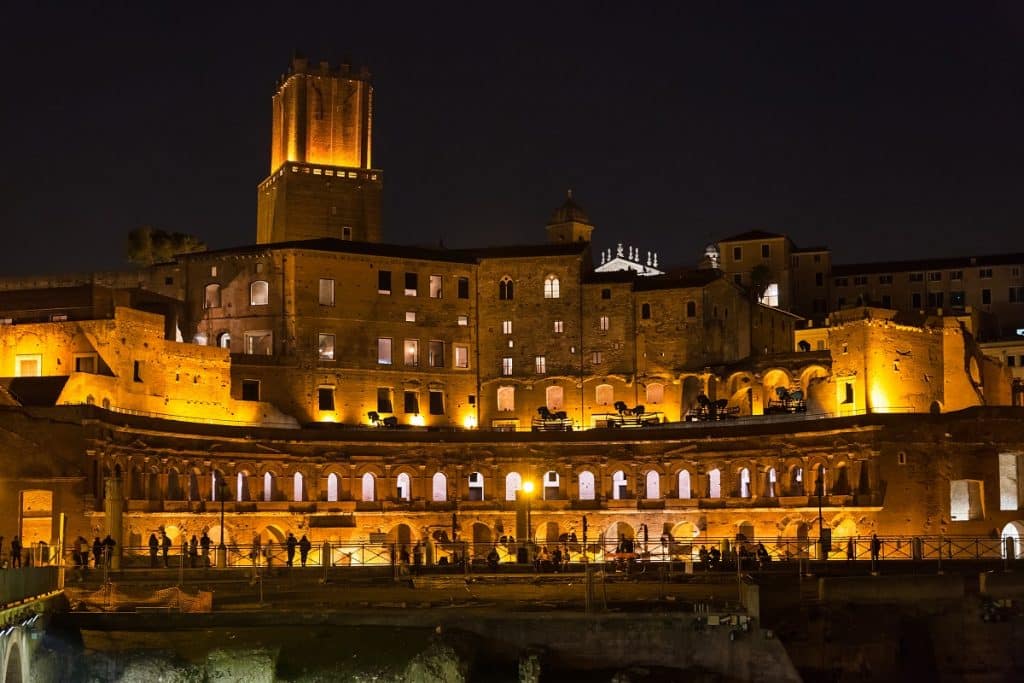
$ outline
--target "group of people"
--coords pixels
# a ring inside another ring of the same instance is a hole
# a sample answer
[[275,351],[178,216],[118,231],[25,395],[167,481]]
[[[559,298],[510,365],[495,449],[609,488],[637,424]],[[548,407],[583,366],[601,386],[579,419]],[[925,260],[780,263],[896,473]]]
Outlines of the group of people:
[[713,545],[710,550],[703,544],[698,553],[698,558],[705,569],[716,570],[727,564],[740,563],[740,567],[749,566],[754,562],[758,568],[764,569],[771,561],[771,556],[764,544],[758,542],[752,551],[747,544],[738,543],[735,551],[727,550],[725,554]]
[[[182,550],[190,568],[203,567],[209,566],[209,550],[212,543],[205,529],[199,539],[194,533],[187,544],[182,546]],[[158,556],[162,555],[162,561],[165,568],[169,567],[169,552],[173,544],[162,525],[157,532],[151,533],[148,543],[151,568],[157,568],[159,564]]]
[[84,536],[78,536],[72,546],[72,557],[75,567],[82,570],[87,569],[90,565],[90,559],[92,559],[93,567],[99,568],[108,563],[114,548],[117,544],[109,533],[102,540],[97,535],[91,544]]

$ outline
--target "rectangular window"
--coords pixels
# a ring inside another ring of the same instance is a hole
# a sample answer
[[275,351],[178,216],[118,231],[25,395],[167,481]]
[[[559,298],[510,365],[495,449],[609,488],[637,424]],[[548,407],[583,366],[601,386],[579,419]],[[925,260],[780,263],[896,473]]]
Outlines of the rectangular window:
[[887,294],[881,295],[881,303],[883,308],[891,308],[891,296]]
[[921,301],[922,301],[920,293],[915,293],[911,295],[911,307],[915,309],[921,309]]
[[511,386],[499,386],[496,393],[497,409],[500,412],[510,412],[515,410],[515,388]]
[[260,381],[255,379],[242,379],[242,396],[241,400],[246,401],[260,401]]
[[335,411],[335,403],[334,399],[335,391],[334,387],[318,387],[318,409],[321,411]]
[[855,286],[862,286],[867,285],[868,280],[867,276],[856,276],[852,279]]
[[502,333],[506,335],[512,334],[512,320],[506,320],[502,322]]
[[603,354],[599,351],[595,351],[592,355],[592,363],[596,365],[602,363],[603,359]]
[[97,373],[97,356],[94,354],[90,354],[86,355],[79,355],[74,357],[74,366],[75,372],[79,372],[93,374]]
[[1015,367],[1015,356],[1011,355],[1007,355],[1006,359],[1006,363],[1007,367]]
[[843,398],[841,403],[845,405],[850,405],[854,404],[855,395],[854,394],[854,388],[853,384],[848,382],[843,385]]
[[915,273],[910,273],[909,278],[909,282],[924,282],[924,274],[920,272]]
[[951,271],[949,277],[950,281],[961,281],[963,278],[963,271],[959,270]]
[[464,315],[458,315],[457,318],[457,324],[460,326],[468,326],[468,316]]
[[319,304],[323,306],[335,306],[335,279],[321,278],[319,280]]
[[351,226],[342,226],[342,240],[347,241],[351,241],[353,238],[353,231]]
[[442,276],[438,275],[431,275],[429,278],[429,298],[442,298]]
[[553,333],[559,334],[563,333],[564,329],[563,321],[559,320],[553,321]]
[[605,300],[607,300],[611,299],[611,295],[612,295],[611,289],[607,288],[603,288],[601,292],[601,298]]
[[1014,453],[1000,453],[999,458],[1000,504],[1000,510],[1018,510],[1021,494],[1019,471],[1021,462],[1021,455]]
[[211,265],[210,273],[211,277],[216,277],[218,272],[218,269],[216,265],[212,266]]
[[942,280],[942,273],[938,271],[928,272],[928,282],[937,282]]
[[535,356],[535,370],[537,374],[545,374],[546,370],[546,361],[545,356]]
[[980,268],[979,271],[979,277],[983,279],[988,279],[992,278],[992,268]]
[[391,295],[391,271],[380,270],[378,273],[378,294]]
[[267,330],[254,330],[244,332],[244,353],[251,355],[273,355],[273,342],[272,333]]
[[418,296],[418,274],[406,272],[405,275],[405,281],[404,294],[407,296]]
[[980,520],[984,519],[984,510],[982,501],[983,483],[978,480],[950,480],[950,521],[959,521]]
[[261,306],[269,304],[269,286],[268,282],[260,280],[261,281],[255,281],[250,284],[250,306]]
[[890,274],[885,274],[878,277],[878,281],[880,285],[891,285],[893,281],[893,276]]
[[991,304],[991,289],[982,289],[981,293],[982,295],[982,304]]
[[418,353],[418,340],[410,339],[406,339],[404,343],[404,364],[408,366],[417,366],[419,358]]
[[965,292],[961,291],[954,291],[950,293],[950,306],[959,308],[963,308],[965,305]]
[[418,392],[414,391],[404,391],[404,413],[418,414],[419,412]]
[[405,321],[408,322],[412,322],[412,323],[416,322],[416,311],[406,311],[405,316]]
[[335,334],[321,333],[318,336],[318,359],[321,361],[331,361],[335,360]]
[[815,286],[822,287],[824,278],[823,273],[817,272],[815,275]]
[[459,277],[457,280],[457,297],[460,299],[469,299],[469,279],[465,277]]
[[441,368],[445,367],[445,345],[443,341],[435,340],[430,340],[428,343],[428,366],[436,368]]
[[761,244],[761,250],[762,258],[770,258],[770,245],[766,244]]
[[454,368],[465,369],[469,368],[469,350],[468,346],[456,344],[453,348],[454,362]]
[[386,388],[382,387],[377,389],[377,413],[393,413],[393,393],[391,388]]
[[392,338],[378,338],[377,342],[378,350],[378,364],[387,365],[392,365]]
[[502,357],[502,376],[511,376],[513,371],[512,368],[512,363],[513,359],[510,357]]
[[41,354],[33,354],[29,355],[17,355],[15,365],[15,377],[36,377],[41,376],[41,362],[42,358]]
[[1010,287],[1008,292],[1009,298],[1009,303],[1024,303],[1024,287],[1020,286]]
[[429,413],[432,415],[445,415],[444,406],[444,401],[443,392],[434,390],[429,390]]
[[733,261],[742,261],[742,247],[737,246],[733,248]]
[[599,319],[599,329],[602,331],[609,331],[609,320],[608,316],[601,316]]
[[943,306],[944,296],[944,292],[928,292],[928,306],[931,308],[939,308]]

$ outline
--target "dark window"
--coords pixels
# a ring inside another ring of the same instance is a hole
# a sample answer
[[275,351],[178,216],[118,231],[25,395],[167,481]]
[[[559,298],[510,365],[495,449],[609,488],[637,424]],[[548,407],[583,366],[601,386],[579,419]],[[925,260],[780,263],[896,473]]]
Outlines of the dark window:
[[407,273],[405,275],[405,294],[413,296],[417,295],[418,285],[418,277],[416,273]]
[[737,273],[738,274],[734,274],[733,279],[734,279],[734,283],[738,285],[742,285],[742,275]]
[[651,307],[649,303],[643,303],[641,307],[641,319],[651,319]]
[[912,296],[912,302],[911,304],[912,308],[918,309],[921,308],[921,293],[913,293]]
[[445,356],[444,343],[443,341],[431,340],[428,344],[428,365],[431,367],[441,368],[445,367]]
[[260,381],[251,379],[242,379],[242,401],[260,401]]
[[944,293],[940,292],[928,292],[928,304],[930,308],[938,308],[943,306],[944,297]]
[[982,289],[982,304],[991,304],[991,289]]
[[377,413],[393,413],[392,392],[390,388],[377,388]]
[[845,297],[838,297],[837,300],[837,309],[842,309],[845,304]]
[[883,308],[891,308],[891,295],[881,295],[881,303]]
[[391,294],[391,272],[389,271],[382,270],[378,272],[378,293],[383,294]]
[[686,305],[686,313],[687,317],[696,317],[696,304],[692,301],[688,301]]
[[611,289],[607,288],[603,288],[601,292],[601,298],[606,300],[611,299],[611,293],[612,295]]
[[142,375],[143,361],[134,361],[133,380],[135,382],[143,382]]
[[408,413],[419,414],[418,392],[414,391],[404,391],[404,411]]
[[474,395],[469,395],[468,398],[468,404],[471,405],[475,405],[476,403],[476,396]]
[[443,392],[431,390],[429,393],[429,413],[432,415],[444,415],[444,407]]
[[460,299],[469,299],[469,279],[464,277],[460,277],[457,281],[457,297]]
[[762,244],[761,247],[762,258],[770,258],[770,245],[766,244]]
[[513,282],[511,278],[505,277],[499,283],[499,300],[513,300]]
[[742,260],[742,247],[737,246],[733,248],[733,259],[738,261]]
[[334,399],[334,387],[320,387],[318,390],[318,407],[320,411],[333,411],[335,406]]
[[844,385],[844,398],[842,402],[844,404],[854,404],[854,388],[852,384],[848,383]]
[[1015,357],[1012,355],[1008,355],[1006,361],[1007,359],[1007,366],[1010,367],[1015,367]]
[[820,272],[815,274],[815,285],[818,286],[823,286],[823,273],[820,273]]
[[165,277],[165,285],[173,285],[174,281],[173,277]]

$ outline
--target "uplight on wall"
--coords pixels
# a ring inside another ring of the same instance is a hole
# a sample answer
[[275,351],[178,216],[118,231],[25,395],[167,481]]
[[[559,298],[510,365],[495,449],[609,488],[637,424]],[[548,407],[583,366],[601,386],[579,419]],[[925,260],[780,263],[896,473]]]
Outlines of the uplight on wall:
[[410,424],[414,426],[424,426],[425,422],[424,417],[418,413],[414,414],[410,417]]
[[477,426],[477,421],[475,415],[467,415],[463,420],[463,424],[464,428],[469,429],[475,429]]

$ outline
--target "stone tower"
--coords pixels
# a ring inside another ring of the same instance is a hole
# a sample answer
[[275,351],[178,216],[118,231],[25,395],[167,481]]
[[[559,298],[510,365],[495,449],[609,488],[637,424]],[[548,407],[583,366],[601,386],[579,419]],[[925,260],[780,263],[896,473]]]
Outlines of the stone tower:
[[264,243],[331,237],[342,239],[373,242],[380,241],[382,172],[371,167],[373,93],[369,72],[364,68],[355,72],[347,62],[333,68],[325,61],[312,68],[305,58],[296,56],[293,60],[288,74],[284,76],[272,101],[273,118],[270,175],[258,186],[257,242]]
[[549,242],[555,243],[578,242],[590,242],[594,227],[587,215],[574,200],[570,189],[567,194],[567,198],[563,205],[556,209],[546,227]]

